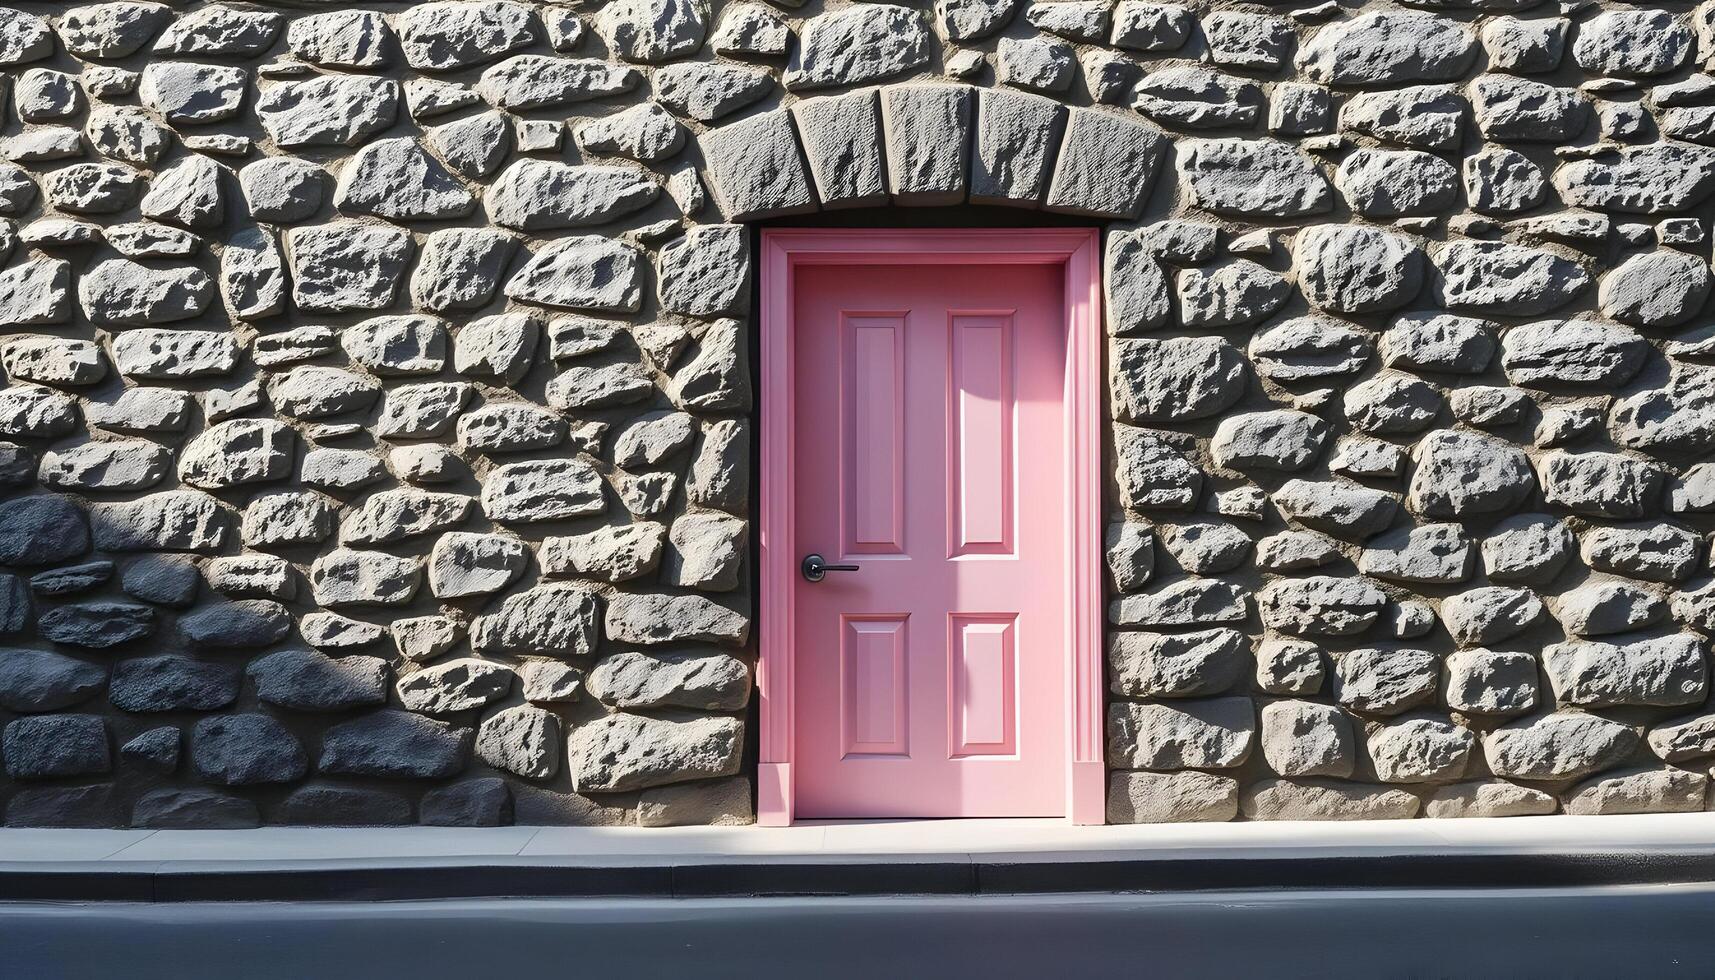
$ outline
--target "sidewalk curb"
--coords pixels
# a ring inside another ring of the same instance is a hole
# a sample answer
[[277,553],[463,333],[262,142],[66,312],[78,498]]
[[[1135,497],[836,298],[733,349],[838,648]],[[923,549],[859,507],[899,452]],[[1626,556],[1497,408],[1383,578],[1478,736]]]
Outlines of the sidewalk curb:
[[921,860],[801,859],[762,861],[686,861],[589,863],[493,858],[467,863],[389,863],[371,860],[255,863],[18,863],[0,866],[0,901],[173,903],[223,901],[393,901],[468,898],[720,898],[777,896],[986,895],[1136,892],[1167,893],[1248,890],[1439,888],[1543,888],[1715,882],[1715,849],[1663,848],[1601,852],[1465,853],[1271,858],[1205,857],[1082,860],[1030,855],[923,855]]

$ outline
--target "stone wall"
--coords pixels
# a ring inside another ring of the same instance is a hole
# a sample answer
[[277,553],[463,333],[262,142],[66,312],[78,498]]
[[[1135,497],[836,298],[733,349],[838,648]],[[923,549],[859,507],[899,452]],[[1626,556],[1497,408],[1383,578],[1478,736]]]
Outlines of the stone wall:
[[847,207],[1003,205],[1077,215],[1106,226],[1111,431],[1109,813],[1116,821],[1701,810],[1715,741],[1703,631],[1715,631],[1706,542],[1715,505],[1715,353],[1701,317],[1710,289],[1705,220],[1715,172],[1715,80],[1696,71],[1715,41],[1703,8],[1536,4],[1181,6],[1124,0],[941,0],[931,6],[690,0],[221,3],[118,1],[0,7],[0,59],[9,105],[0,134],[0,482],[0,801],[9,824],[209,826],[265,823],[744,823],[752,817],[750,222]]

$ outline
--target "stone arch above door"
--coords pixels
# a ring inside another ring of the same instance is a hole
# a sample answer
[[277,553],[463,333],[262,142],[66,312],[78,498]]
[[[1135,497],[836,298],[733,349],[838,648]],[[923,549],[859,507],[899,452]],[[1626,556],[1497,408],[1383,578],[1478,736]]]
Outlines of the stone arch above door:
[[751,220],[830,209],[880,205],[1003,204],[1106,219],[1137,219],[1148,199],[1167,148],[1167,134],[1143,120],[1100,109],[1069,107],[1033,94],[963,85],[906,83],[805,100],[706,132],[699,140],[715,200],[729,220]]

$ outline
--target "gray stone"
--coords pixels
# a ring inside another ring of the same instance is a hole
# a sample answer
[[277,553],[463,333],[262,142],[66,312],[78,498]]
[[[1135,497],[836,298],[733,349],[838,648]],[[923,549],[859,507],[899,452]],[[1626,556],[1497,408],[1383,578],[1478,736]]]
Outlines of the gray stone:
[[1473,209],[1491,214],[1506,215],[1526,211],[1537,206],[1547,197],[1548,182],[1540,167],[1523,154],[1507,149],[1491,147],[1464,159],[1463,180],[1467,199]]
[[1571,453],[1554,449],[1537,462],[1546,501],[1581,514],[1608,518],[1633,519],[1644,517],[1655,507],[1663,481],[1663,471],[1650,463],[1619,454],[1603,452]]
[[514,162],[496,179],[484,196],[484,206],[492,221],[504,226],[529,231],[602,224],[647,205],[659,194],[659,185],[641,173],[626,167],[570,165],[552,161],[526,159]]
[[1500,242],[1456,241],[1441,246],[1432,256],[1441,274],[1440,292],[1443,303],[1450,309],[1482,313],[1531,316],[1547,313],[1564,305],[1590,285],[1591,277],[1580,264],[1553,252]]
[[1115,340],[1110,375],[1111,392],[1117,418],[1127,421],[1180,421],[1207,417],[1227,410],[1243,395],[1245,388],[1244,358],[1229,344],[1221,338],[1176,338],[1165,340]]
[[[79,56],[107,59],[125,58],[141,49],[168,21],[172,12],[163,4],[151,2],[105,2],[72,7],[64,11],[57,27],[58,35],[68,51]],[[13,52],[20,48],[39,52],[36,57],[46,57],[52,50],[52,42],[45,22],[26,14],[13,12],[4,31]]]
[[165,477],[170,467],[171,455],[165,448],[143,440],[114,440],[103,442],[90,442],[44,453],[39,468],[39,479],[44,485],[57,488],[85,490],[141,490],[157,484]]
[[1239,217],[1286,218],[1326,212],[1332,205],[1329,183],[1312,161],[1289,144],[1272,140],[1249,140],[1228,138],[1187,141],[1178,155],[1177,166],[1195,204],[1214,213]]
[[1479,648],[1455,651],[1445,659],[1445,700],[1450,709],[1468,714],[1483,715],[1514,715],[1528,711],[1536,706],[1538,698],[1538,665],[1535,657],[1528,653],[1497,651]]
[[658,261],[658,295],[663,311],[695,316],[739,315],[748,308],[750,263],[747,231],[740,225],[694,226],[681,238],[662,247]]
[[1470,730],[1438,717],[1424,715],[1385,720],[1372,726],[1367,735],[1368,756],[1377,778],[1386,783],[1409,783],[1438,782],[1462,778],[1469,767],[1476,747],[1476,737]]
[[1676,142],[1663,142],[1640,146],[1623,146],[1589,158],[1571,160],[1553,171],[1552,182],[1566,205],[1606,211],[1652,215],[1681,211],[1704,201],[1715,188],[1715,149]]
[[1632,771],[1597,777],[1573,788],[1565,801],[1565,813],[1573,815],[1691,812],[1704,811],[1709,779],[1706,774],[1670,768]]
[[1210,444],[1210,452],[1217,465],[1243,470],[1261,469],[1291,471],[1303,469],[1319,455],[1327,437],[1327,426],[1319,417],[1293,410],[1278,409],[1269,411],[1230,415],[1222,419]]
[[1342,401],[1343,412],[1354,429],[1367,433],[1384,434],[1418,432],[1430,427],[1441,412],[1443,401],[1440,390],[1414,377],[1389,372],[1380,374],[1347,390]]
[[1578,90],[1557,87],[1537,81],[1496,74],[1483,74],[1473,80],[1468,87],[1477,128],[1488,140],[1500,142],[1561,142],[1572,138],[1585,128],[1589,104]]
[[1158,627],[1206,626],[1244,621],[1248,615],[1245,593],[1233,583],[1217,580],[1189,579],[1175,582],[1149,593],[1116,598],[1109,606],[1109,621],[1117,626]]
[[112,767],[106,723],[96,715],[62,714],[21,718],[6,724],[0,745],[7,773],[14,779],[35,779],[107,773]]
[[576,236],[560,239],[538,251],[505,285],[505,294],[524,303],[564,308],[634,312],[641,306],[641,278],[639,256],[636,250],[622,243],[597,236]]
[[1247,789],[1240,797],[1240,811],[1247,820],[1352,820],[1407,819],[1417,815],[1420,802],[1417,796],[1399,788],[1358,784],[1337,781],[1273,779],[1262,781]]
[[351,656],[335,659],[314,651],[288,649],[276,652],[253,661],[246,671],[255,684],[258,699],[270,704],[298,711],[331,712],[385,703],[387,696],[387,666],[385,660],[369,656]]
[[1260,712],[1260,742],[1265,760],[1272,771],[1281,776],[1329,776],[1346,778],[1352,775],[1356,759],[1356,749],[1350,719],[1338,709],[1331,706],[1301,701],[1277,701],[1265,705]]
[[1106,819],[1111,823],[1221,822],[1233,819],[1238,812],[1238,781],[1229,777],[1189,770],[1173,773],[1160,773],[1133,771],[1109,773]]
[[0,649],[0,706],[19,713],[53,711],[73,706],[91,697],[107,683],[107,668],[52,652],[14,648]]
[[1637,732],[1628,726],[1595,715],[1573,711],[1557,711],[1502,725],[1483,737],[1483,748],[1492,772],[1500,777],[1541,780],[1560,780],[1580,778],[1614,766],[1632,753],[1639,740]]
[[1316,645],[1302,640],[1271,638],[1260,643],[1255,652],[1255,679],[1258,687],[1267,693],[1283,695],[1313,695],[1320,691],[1325,678],[1324,656]]
[[1108,757],[1113,762],[1127,768],[1175,769],[1186,768],[1230,768],[1240,765],[1249,757],[1256,735],[1256,711],[1249,699],[1232,697],[1175,702],[1171,704],[1123,702],[1109,705],[1107,723]]
[[237,114],[248,87],[249,76],[244,68],[171,61],[154,61],[143,68],[138,93],[140,103],[160,114],[168,124],[206,124],[230,119]]
[[476,87],[477,92],[495,108],[516,111],[527,111],[618,95],[634,89],[641,79],[637,71],[598,59],[571,59],[532,55],[516,55],[484,71]]
[[385,471],[380,459],[365,452],[324,448],[317,448],[305,454],[300,471],[300,479],[307,485],[328,489],[349,490],[366,485],[382,478]]
[[[471,628],[471,646],[477,653],[505,653],[511,655],[543,654],[561,657],[583,656],[594,652],[601,635],[598,623],[599,607],[595,595],[582,584],[541,584],[508,597],[495,611],[478,617]],[[615,602],[609,602],[610,616]]]
[[1531,493],[1533,481],[1529,465],[1522,451],[1493,437],[1442,430],[1429,433],[1419,442],[1413,454],[1415,463],[1407,502],[1413,511],[1428,517],[1463,517],[1509,511]]
[[759,100],[774,90],[774,78],[767,70],[722,63],[693,62],[660,67],[654,70],[651,78],[657,98],[662,104],[674,112],[701,122],[713,122]]
[[[878,102],[874,89],[841,95],[800,100],[790,108],[817,193],[824,207],[873,205],[886,199],[886,173],[880,150],[882,143]],[[978,161],[973,167],[973,193],[994,191],[1000,185],[987,161],[999,159],[1012,144],[1004,140],[1006,124],[1042,100],[1010,93],[995,93],[997,111],[992,121],[987,115],[990,90],[983,90],[984,108],[979,114]],[[1028,157],[1020,160],[1017,171],[1002,169],[1001,174],[1028,174],[1028,164],[1043,152],[1019,147]],[[984,144],[985,135],[992,143]]]
[[1489,323],[1471,318],[1439,313],[1408,313],[1396,318],[1382,337],[1379,347],[1380,356],[1390,367],[1460,374],[1480,374],[1493,358],[1496,346]]
[[1703,306],[1712,289],[1709,266],[1698,257],[1682,252],[1662,250],[1631,256],[1602,277],[1598,298],[1603,313],[1612,319],[1642,327],[1665,327],[1679,324],[1696,314]]
[[314,599],[317,604],[333,607],[360,605],[402,605],[408,603],[421,582],[421,560],[388,555],[378,552],[349,550],[340,548],[318,557],[312,565],[309,574]]
[[746,707],[750,698],[751,681],[749,669],[742,660],[724,653],[629,651],[603,658],[587,675],[585,683],[590,694],[610,706],[621,709],[647,709],[673,707],[712,711],[738,711]]
[[[334,204],[342,211],[405,221],[454,218],[468,214],[475,207],[475,197],[414,139],[402,137],[369,141],[345,164],[335,191]],[[492,202],[490,191],[489,213],[493,220],[507,224]]]
[[329,728],[323,737],[317,769],[323,774],[365,776],[393,779],[445,779],[465,769],[474,733],[468,728],[456,728],[433,719],[393,709],[383,709]]
[[187,444],[179,460],[179,476],[183,482],[204,489],[217,489],[282,479],[289,473],[295,453],[295,441],[291,429],[272,420],[239,419],[219,423],[207,429]]
[[419,820],[425,826],[483,827],[508,825],[514,820],[512,794],[506,782],[499,778],[485,777],[467,780],[426,792],[419,803]]
[[1175,279],[1181,322],[1186,327],[1220,328],[1247,325],[1263,319],[1286,302],[1292,293],[1292,287],[1283,276],[1248,259],[1234,259],[1212,267],[1180,270]]
[[882,132],[888,166],[888,189],[896,204],[932,205],[958,203],[966,194],[967,160],[976,101],[973,90],[967,86],[914,84],[885,87],[881,92]]
[[138,799],[132,810],[131,827],[156,829],[247,829],[259,826],[262,819],[254,802],[225,794],[201,789],[175,789],[163,788],[149,791]]
[[605,507],[600,478],[587,462],[577,459],[557,459],[506,464],[491,471],[484,484],[481,501],[484,512],[492,520],[510,523],[560,520],[601,512]]
[[213,281],[204,271],[191,266],[155,267],[120,258],[103,260],[82,276],[79,282],[79,300],[91,322],[101,325],[133,326],[170,322],[196,316],[207,307],[214,294]]
[[1374,539],[1363,549],[1358,560],[1358,568],[1364,574],[1391,581],[1428,584],[1451,584],[1463,581],[1470,576],[1475,551],[1459,524],[1441,523],[1396,529]]
[[[489,111],[432,128],[426,134],[427,143],[449,167],[468,178],[479,179],[490,176],[505,160],[513,148],[512,129],[507,116],[497,111]],[[447,181],[452,186],[458,186],[454,181]]]
[[1221,628],[1181,634],[1117,633],[1109,641],[1110,688],[1116,695],[1136,697],[1191,697],[1222,693],[1230,689],[1244,672],[1249,644],[1244,634],[1234,629]]
[[1174,51],[1182,47],[1194,29],[1195,20],[1190,10],[1179,5],[1154,3],[1141,0],[1122,0],[1114,16],[1110,43],[1117,47],[1143,52],[1165,52]]
[[1264,378],[1279,384],[1294,384],[1340,377],[1357,373],[1370,358],[1372,345],[1370,335],[1341,322],[1318,314],[1287,319],[1255,334],[1248,347],[1254,369]]
[[501,274],[515,251],[516,239],[503,231],[480,228],[439,229],[427,236],[411,280],[411,295],[416,306],[435,312],[478,309],[489,301],[498,287]]
[[574,727],[568,740],[567,761],[574,789],[579,792],[618,792],[685,781],[735,775],[741,763],[743,725],[738,719],[722,716],[659,718],[617,712]]
[[1663,10],[1616,10],[1600,13],[1581,25],[1572,49],[1575,61],[1591,73],[1628,76],[1651,76],[1671,72],[1691,55],[1694,43],[1691,31],[1676,15]]
[[566,664],[545,660],[528,660],[517,669],[524,699],[533,703],[564,703],[578,700],[582,691],[583,672]]
[[1706,711],[1653,725],[1647,733],[1647,743],[1653,753],[1668,763],[1683,763],[1715,754],[1715,714]]
[[[356,365],[374,374],[385,377],[438,373],[444,365],[446,356],[446,328],[442,321],[430,316],[404,315],[376,317],[361,321],[339,333],[340,346]],[[455,384],[441,383],[440,387],[411,387],[419,391],[449,392],[463,389]]]
[[1340,704],[1354,711],[1379,715],[1396,715],[1434,697],[1438,679],[1438,662],[1434,654],[1422,649],[1394,647],[1390,648],[1361,648],[1334,654],[1332,694]]
[[703,43],[707,31],[708,7],[700,0],[617,0],[604,6],[594,20],[594,25],[613,54],[627,61],[657,63],[695,52]]
[[308,758],[301,744],[277,721],[268,715],[249,713],[207,717],[197,722],[191,733],[191,759],[201,779],[218,785],[231,786],[292,782],[303,777],[308,768]]
[[269,156],[246,165],[238,173],[241,190],[249,207],[251,216],[259,220],[283,223],[300,221],[313,215],[320,209],[324,195],[325,171],[311,162],[293,157]]
[[709,780],[646,789],[639,794],[636,814],[639,827],[651,827],[688,825],[711,826],[736,826],[753,824],[755,819],[750,780],[742,775],[732,778]]
[[1503,336],[1501,364],[1511,382],[1523,386],[1548,387],[1559,385],[1597,386],[1604,390],[1614,390],[1639,372],[1649,348],[1647,340],[1628,328],[1584,320],[1553,320],[1513,327]]
[[301,17],[291,22],[287,31],[287,45],[299,59],[324,67],[370,69],[385,67],[391,63],[397,41],[393,32],[380,13],[362,10],[337,10]]
[[1196,499],[1201,489],[1202,475],[1192,463],[1154,432],[1117,423],[1114,427],[1116,468],[1122,503],[1129,508],[1188,508]]
[[1459,78],[1475,57],[1475,38],[1459,23],[1436,14],[1391,11],[1369,13],[1322,27],[1300,50],[1295,61],[1301,76],[1328,85],[1371,86],[1423,81],[1447,81]]
[[1065,92],[1069,87],[1076,73],[1074,51],[1069,45],[1037,38],[1027,39],[1003,38],[999,41],[996,80],[1000,83],[1032,91],[1050,94]]
[[1586,532],[1581,541],[1581,556],[1592,569],[1650,581],[1676,582],[1690,575],[1701,552],[1702,538],[1690,530],[1670,524],[1655,523],[1622,527],[1595,527]]
[[300,310],[331,312],[382,309],[391,303],[412,250],[411,236],[403,230],[341,221],[319,226],[292,228],[288,233],[294,302]]
[[610,154],[642,161],[654,161],[672,157],[685,143],[685,130],[666,110],[653,103],[645,103],[603,118],[582,124],[575,129],[575,136],[579,146],[589,153]]
[[511,583],[522,571],[526,561],[525,547],[519,540],[498,535],[463,532],[450,532],[438,536],[428,562],[430,590],[438,598],[454,598],[498,592]]
[[463,522],[472,510],[472,498],[459,494],[431,492],[408,488],[398,488],[367,496],[358,507],[348,512],[341,523],[340,544],[387,544],[422,534],[447,530]]
[[35,258],[0,272],[0,326],[28,326],[61,323],[68,317],[71,309],[70,264],[62,260],[50,258]]
[[1543,612],[1542,604],[1530,590],[1515,587],[1485,586],[1449,597],[1442,602],[1441,619],[1456,642],[1463,646],[1482,646],[1512,637],[1530,626]]
[[1595,641],[1572,641],[1550,645],[1543,650],[1542,663],[1558,704],[1587,707],[1644,706],[1684,706],[1702,703],[1707,689],[1706,651],[1701,640],[1686,633],[1617,644]]
[[[1065,110],[1055,102],[1035,96],[996,89],[979,89],[974,148],[971,164],[970,194],[972,202],[1037,206],[1049,188],[1057,142],[1064,124]],[[821,172],[829,170],[831,179],[849,184],[865,181],[869,161],[863,153],[854,154],[849,150],[828,160],[829,138],[851,133],[862,126],[864,118],[855,114],[866,110],[855,106],[837,118],[830,112],[843,98],[822,100],[831,105],[817,115],[825,117],[818,134],[824,143],[816,148],[825,156],[818,167],[817,152],[811,150],[813,137],[805,129],[806,113],[796,108],[794,112],[824,204],[831,200]],[[841,194],[836,186],[835,197],[859,197],[858,193]],[[834,126],[845,119],[851,123],[835,130]]]
[[257,119],[280,148],[312,146],[356,146],[391,126],[396,118],[399,100],[399,84],[393,80],[347,75],[320,75],[307,80],[283,82],[262,90],[256,101]]
[[779,15],[761,4],[741,3],[726,7],[719,27],[710,41],[714,49],[719,54],[762,57],[781,56],[787,53],[791,36],[790,28]]
[[1256,545],[1256,564],[1262,570],[1275,572],[1292,571],[1321,567],[1338,560],[1341,556],[1333,542],[1321,534],[1307,531],[1288,530],[1260,539]]
[[1570,22],[1564,18],[1535,18],[1493,17],[1485,19],[1481,32],[1481,39],[1491,68],[1523,74],[1549,72],[1558,67],[1563,56]]
[[1198,575],[1213,575],[1233,570],[1247,558],[1251,550],[1251,540],[1244,531],[1228,523],[1212,521],[1191,521],[1158,526],[1157,531],[1166,550],[1183,570]]
[[1156,122],[1177,128],[1206,129],[1251,125],[1259,118],[1264,98],[1260,88],[1247,80],[1198,66],[1171,66],[1157,69],[1144,76],[1134,90],[1133,107]]
[[472,67],[539,40],[540,36],[530,6],[506,0],[487,2],[437,2],[415,5],[400,15],[397,21],[400,41],[407,63],[415,69],[439,72]]
[[813,16],[802,24],[799,45],[787,65],[783,81],[789,89],[800,90],[861,83],[897,75],[929,62],[929,33],[920,14],[909,7],[867,3]]
[[421,669],[401,677],[396,687],[401,704],[410,711],[428,714],[451,714],[478,709],[503,698],[510,692],[515,675],[512,670],[503,665],[473,658],[461,658]]
[[1284,516],[1311,529],[1347,539],[1360,540],[1380,532],[1392,524],[1398,512],[1398,502],[1394,497],[1384,492],[1349,483],[1296,480],[1287,481],[1273,496],[1274,503]]
[[541,779],[552,776],[559,770],[560,726],[557,716],[539,708],[523,705],[503,709],[483,720],[476,735],[475,750],[478,757],[491,766],[528,778]]
[[1438,156],[1418,150],[1358,149],[1341,161],[1333,182],[1354,212],[1366,217],[1389,218],[1432,214],[1453,205],[1457,197],[1460,176],[1453,166]]
[[1595,636],[1624,632],[1655,623],[1667,615],[1668,607],[1656,593],[1626,582],[1591,581],[1560,595],[1556,616],[1568,631],[1579,636]]
[[674,596],[638,593],[618,593],[606,602],[604,625],[607,637],[615,642],[657,645],[692,642],[709,642],[729,646],[742,646],[749,634],[749,620],[745,614],[706,597],[696,595]]

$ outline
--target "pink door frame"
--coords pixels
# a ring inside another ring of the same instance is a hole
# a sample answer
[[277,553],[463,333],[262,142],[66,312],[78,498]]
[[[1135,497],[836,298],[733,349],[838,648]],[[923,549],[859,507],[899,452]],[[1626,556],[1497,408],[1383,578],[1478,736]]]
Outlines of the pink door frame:
[[1068,523],[1066,677],[1068,712],[1066,815],[1075,824],[1099,824],[1105,820],[1104,699],[1101,556],[1101,301],[1098,232],[1092,229],[784,229],[763,231],[760,305],[761,356],[759,573],[760,580],[758,692],[761,716],[757,819],[761,826],[784,826],[793,822],[793,624],[800,556],[794,536],[794,462],[792,455],[795,398],[793,268],[809,264],[1054,265],[1064,269],[1067,348],[1065,470]]

